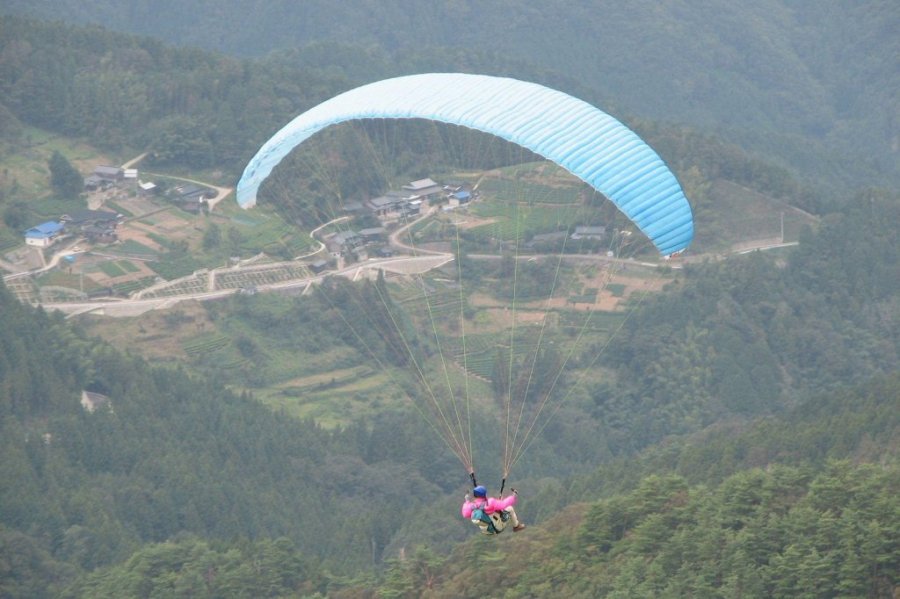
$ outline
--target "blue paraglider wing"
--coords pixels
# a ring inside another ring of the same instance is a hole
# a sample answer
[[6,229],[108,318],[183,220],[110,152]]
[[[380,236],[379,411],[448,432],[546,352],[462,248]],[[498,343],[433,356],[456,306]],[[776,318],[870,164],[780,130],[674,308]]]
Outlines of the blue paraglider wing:
[[584,101],[540,85],[513,79],[471,74],[435,73],[406,76],[379,81],[356,88],[334,97],[298,116],[266,142],[248,164],[237,186],[237,200],[244,209],[255,205],[258,188],[276,166],[292,149],[325,127],[349,120],[370,119],[425,119],[462,126],[492,134],[528,149],[558,164],[609,198],[654,244],[661,254],[670,255],[686,248],[694,237],[692,211],[677,179],[653,149],[619,121]]

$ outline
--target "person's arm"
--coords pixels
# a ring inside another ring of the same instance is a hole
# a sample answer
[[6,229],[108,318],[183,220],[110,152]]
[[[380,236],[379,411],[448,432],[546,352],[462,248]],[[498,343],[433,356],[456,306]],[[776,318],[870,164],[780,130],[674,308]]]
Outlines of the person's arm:
[[475,506],[474,502],[471,501],[468,495],[467,495],[461,509],[461,514],[463,518],[470,519]]
[[517,493],[513,493],[502,499],[491,498],[492,506],[494,511],[501,511],[515,505],[517,501]]

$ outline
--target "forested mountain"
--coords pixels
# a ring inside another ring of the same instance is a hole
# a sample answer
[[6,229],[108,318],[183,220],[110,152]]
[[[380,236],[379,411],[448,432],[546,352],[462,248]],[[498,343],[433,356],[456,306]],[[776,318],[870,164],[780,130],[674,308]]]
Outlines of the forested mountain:
[[[894,540],[898,533],[897,442],[900,393],[896,374],[850,389],[815,394],[789,412],[745,427],[722,428],[603,466],[590,476],[532,486],[541,494],[523,497],[522,511],[533,525],[509,544],[476,537],[444,559],[436,548],[412,551],[377,578],[364,565],[378,544],[423,525],[456,536],[464,524],[436,514],[455,514],[454,500],[424,506],[420,503],[457,487],[451,480],[443,490],[417,475],[440,479],[454,466],[433,461],[442,451],[417,432],[417,422],[383,418],[369,432],[358,426],[336,434],[281,418],[252,401],[172,370],[154,369],[85,337],[67,323],[16,303],[0,291],[3,343],[0,355],[3,475],[0,479],[0,588],[7,597],[131,597],[180,594],[192,596],[306,596],[319,591],[334,596],[364,596],[376,585],[380,596],[418,596],[426,587],[438,596],[488,594],[500,584],[514,597],[563,591],[580,596],[649,594],[671,596],[712,592],[791,597],[800,589],[817,588],[816,596],[888,596],[900,579],[900,556]],[[107,394],[112,403],[91,413],[78,404],[79,387]],[[573,500],[593,500],[606,497],[588,506],[569,506]]]
[[347,80],[318,67],[253,64],[197,50],[176,50],[151,39],[115,34],[99,28],[80,28],[59,24],[0,18],[0,103],[4,108],[7,139],[16,135],[15,120],[63,134],[84,137],[113,152],[131,152],[137,148],[150,151],[150,163],[182,166],[195,169],[214,167],[237,173],[261,141],[298,112],[350,86]]
[[[319,46],[256,60],[236,59],[192,49],[174,49],[154,40],[113,33],[96,27],[81,27],[6,17],[0,19],[0,152],[9,157],[28,150],[31,143],[23,133],[23,123],[59,134],[84,138],[104,151],[127,159],[147,150],[144,167],[192,172],[202,169],[215,173],[224,185],[233,184],[259,144],[298,113],[369,78],[393,75],[397,66],[384,53],[349,47]],[[688,128],[634,118],[631,123],[667,160],[685,184],[702,220],[709,182],[723,177],[816,213],[830,210],[839,196],[799,184],[789,172],[766,161],[750,158],[740,147]],[[335,132],[323,137],[346,164],[338,184],[345,197],[382,192],[384,182],[357,138]],[[335,199],[311,175],[300,151],[290,158],[282,186],[303,191],[290,195],[291,205],[281,209],[290,219],[311,227],[325,215],[311,206]],[[416,126],[397,127],[401,152],[389,157],[400,175],[419,176],[426,165],[447,164],[433,133]],[[14,174],[6,173],[0,179],[0,207],[5,215],[0,227],[22,228],[22,211],[35,196],[34,189],[16,180]],[[568,78],[511,64],[504,71],[554,85],[592,101],[594,93]],[[462,51],[440,54],[445,64],[464,71],[472,56]],[[410,65],[429,54],[409,54]],[[484,163],[478,168],[486,168],[499,163]]]
[[[16,303],[5,291],[0,296],[0,407],[2,411],[2,475],[0,481],[6,587],[11,596],[51,595],[79,578],[77,597],[111,592],[122,575],[141,588],[161,569],[183,567],[193,585],[201,567],[223,572],[221,583],[255,586],[263,579],[246,572],[242,563],[271,560],[288,569],[279,579],[292,590],[342,586],[327,573],[363,573],[382,558],[425,541],[439,553],[449,540],[465,538],[465,524],[454,517],[459,468],[416,416],[390,415],[328,433],[310,422],[294,422],[210,382],[167,368],[153,367],[87,337],[65,320]],[[822,526],[796,527],[791,518],[826,518],[831,506],[812,492],[833,482],[810,483],[826,457],[896,464],[897,381],[890,378],[850,392],[838,386],[897,370],[896,291],[896,199],[868,197],[809,236],[784,267],[754,255],[736,263],[700,267],[677,289],[635,315],[635,323],[615,350],[617,385],[597,387],[562,411],[522,473],[530,473],[529,520],[554,530],[554,515],[573,499],[649,488],[641,476],[678,471],[693,484],[717,485],[724,476],[753,477],[740,469],[775,462],[807,468],[790,492],[787,517],[753,533],[780,538],[746,566],[762,587],[801,584],[783,572],[760,570],[762,554],[803,561],[823,555],[824,540],[802,536]],[[890,538],[890,479],[864,468],[848,499],[870,519],[836,523],[834,539],[864,526]],[[721,512],[704,491],[679,481],[674,487],[691,515],[671,520],[660,503],[628,521],[656,539],[670,538],[667,526],[710,528],[697,514]],[[624,590],[632,583],[659,590],[669,572],[624,579],[634,555],[682,552],[683,546],[656,543],[632,550],[632,540],[613,566],[600,558],[591,579]],[[629,459],[629,453],[679,431],[690,432],[712,423],[759,415],[774,415],[737,436],[726,429]],[[858,553],[881,564],[879,574],[820,583],[884,586],[897,569],[882,540]],[[539,473],[571,471],[570,461],[603,460],[603,456],[623,456],[593,474],[562,481]],[[78,403],[83,389],[109,397],[109,405],[89,413]],[[79,579],[80,574],[121,561],[137,552],[122,572]],[[410,578],[412,560],[389,572],[386,590]],[[587,523],[574,541],[559,541],[576,552],[585,551],[576,539],[601,533]],[[856,546],[839,543],[826,560],[839,560]],[[634,504],[635,494],[592,509]],[[787,548],[806,541],[813,544],[794,555]],[[810,399],[791,412],[785,408],[806,394]],[[689,589],[700,583],[691,577],[679,582]],[[168,540],[175,542],[155,549],[144,545]],[[735,574],[723,561],[721,578]],[[759,508],[762,519],[778,502]],[[397,505],[410,517],[398,523]],[[251,542],[220,544],[236,536]],[[566,589],[566,579],[548,583]],[[533,576],[548,574],[535,564]]]
[[[392,330],[366,325],[402,304],[367,311],[386,284],[328,281],[329,296],[241,296],[203,308],[236,337],[250,330],[287,353],[339,351],[349,362],[373,360],[398,376],[396,396],[328,429],[313,420],[296,420],[228,387],[245,375],[268,376],[267,349],[243,338],[247,368],[159,365],[90,336],[77,321],[18,303],[0,283],[0,597],[272,596],[279,597],[549,596],[893,596],[900,587],[898,452],[900,437],[900,196],[855,185],[896,181],[894,160],[896,67],[890,63],[897,11],[892,3],[837,4],[764,2],[745,7],[716,2],[700,15],[685,3],[611,3],[600,12],[567,3],[380,3],[304,4],[300,21],[291,2],[238,15],[231,3],[37,2],[3,7],[87,21],[104,14],[105,25],[157,35],[164,27],[181,45],[244,46],[240,59],[91,27],[0,17],[0,151],[10,158],[30,143],[23,124],[90,140],[115,155],[149,150],[148,164],[186,171],[205,168],[232,182],[259,143],[295,114],[358,83],[404,72],[445,69],[488,71],[550,83],[582,97],[627,108],[635,127],[658,148],[689,190],[700,228],[714,226],[712,182],[726,180],[821,215],[793,249],[686,264],[672,284],[634,308],[608,348],[587,347],[566,366],[558,392],[568,397],[516,472],[526,533],[482,539],[457,515],[467,476],[418,413],[397,407],[420,390],[399,372],[408,367]],[[709,131],[725,134],[854,187],[853,193],[825,194]],[[446,159],[414,125],[405,132],[404,173]],[[322,221],[312,194],[280,208],[298,224]],[[2,174],[0,209],[30,200],[33,192]],[[485,417],[474,423],[482,455],[496,454],[496,422]],[[349,195],[367,189],[364,155],[340,181]],[[602,350],[601,375],[580,386],[576,372],[591,369]],[[856,158],[808,164],[829,153],[822,143]],[[430,337],[409,331],[416,351],[432,352]],[[481,270],[500,281],[504,259]],[[653,119],[701,123],[704,131]]]
[[[338,570],[353,571],[380,560],[380,552],[392,536],[391,506],[401,502],[411,510],[457,486],[446,461],[433,457],[441,454],[419,420],[387,414],[373,422],[328,433],[313,423],[285,419],[247,397],[239,397],[210,381],[194,380],[178,370],[154,368],[85,336],[62,319],[19,304],[4,289],[0,295],[0,455],[0,502],[6,550],[14,553],[22,533],[72,567],[89,569],[121,559],[142,544],[192,533],[207,539],[259,538],[289,536],[320,569],[330,563]],[[92,412],[84,408],[80,400],[85,390],[107,397],[109,401]],[[406,496],[406,486],[419,490],[415,496]],[[343,524],[352,513],[352,526]]]
[[[607,109],[697,125],[844,189],[866,181],[895,186],[900,180],[898,141],[900,130],[897,101],[900,11],[894,1],[874,0],[858,3],[769,0],[747,4],[718,0],[699,6],[690,2],[577,2],[518,0],[491,3],[398,1],[389,3],[308,1],[272,3],[250,10],[244,2],[90,2],[66,0],[9,1],[5,11],[100,25],[163,39],[174,44],[214,49],[241,56],[257,56],[321,42],[331,47],[312,52],[320,66],[329,65],[367,81],[391,74],[456,69],[529,78],[536,69],[564,76],[597,93],[596,99]],[[357,47],[335,51],[334,41]],[[348,52],[358,54],[354,62],[343,61]]]
[[561,593],[573,597],[777,597],[893,597],[900,573],[900,553],[896,542],[900,510],[897,466],[856,466],[846,463],[836,463],[817,475],[808,469],[779,466],[745,471],[712,486],[691,486],[678,476],[654,476],[644,479],[635,491],[582,508],[563,511],[539,533],[517,538],[508,544],[469,543],[445,561],[425,552],[395,563],[379,593],[384,597],[415,597],[423,587],[429,597],[489,596],[502,588],[504,597],[542,597]]
[[[897,318],[900,278],[900,239],[894,226],[900,217],[899,199],[868,192],[859,196],[841,213],[831,214],[817,234],[805,234],[797,251],[789,256],[783,268],[759,253],[742,260],[703,264],[689,274],[685,286],[656,298],[626,325],[626,332],[616,337],[610,356],[622,369],[616,385],[596,388],[593,395],[601,421],[613,421],[632,441],[647,435],[671,433],[687,423],[712,422],[725,413],[757,413],[788,405],[797,397],[870,378],[877,372],[892,372],[900,367],[900,331]],[[618,414],[642,415],[648,418],[626,426]]]

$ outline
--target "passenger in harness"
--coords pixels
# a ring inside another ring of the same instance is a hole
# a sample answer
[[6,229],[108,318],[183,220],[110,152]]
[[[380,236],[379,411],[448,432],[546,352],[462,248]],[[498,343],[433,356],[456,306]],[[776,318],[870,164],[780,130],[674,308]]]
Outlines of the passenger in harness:
[[504,530],[508,523],[512,523],[514,533],[525,529],[525,525],[519,522],[514,507],[517,501],[517,491],[512,488],[512,494],[505,498],[499,499],[487,496],[485,486],[478,485],[473,490],[474,499],[467,494],[461,512],[463,517],[470,520],[480,529],[483,534],[490,535],[499,534]]

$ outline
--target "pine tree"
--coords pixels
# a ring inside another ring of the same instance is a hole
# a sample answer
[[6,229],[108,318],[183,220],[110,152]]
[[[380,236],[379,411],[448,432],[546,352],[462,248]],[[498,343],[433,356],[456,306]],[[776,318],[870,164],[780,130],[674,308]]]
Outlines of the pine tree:
[[59,196],[65,199],[75,199],[83,189],[83,178],[76,168],[58,151],[55,150],[49,161],[49,167],[51,175],[51,184],[53,188]]

